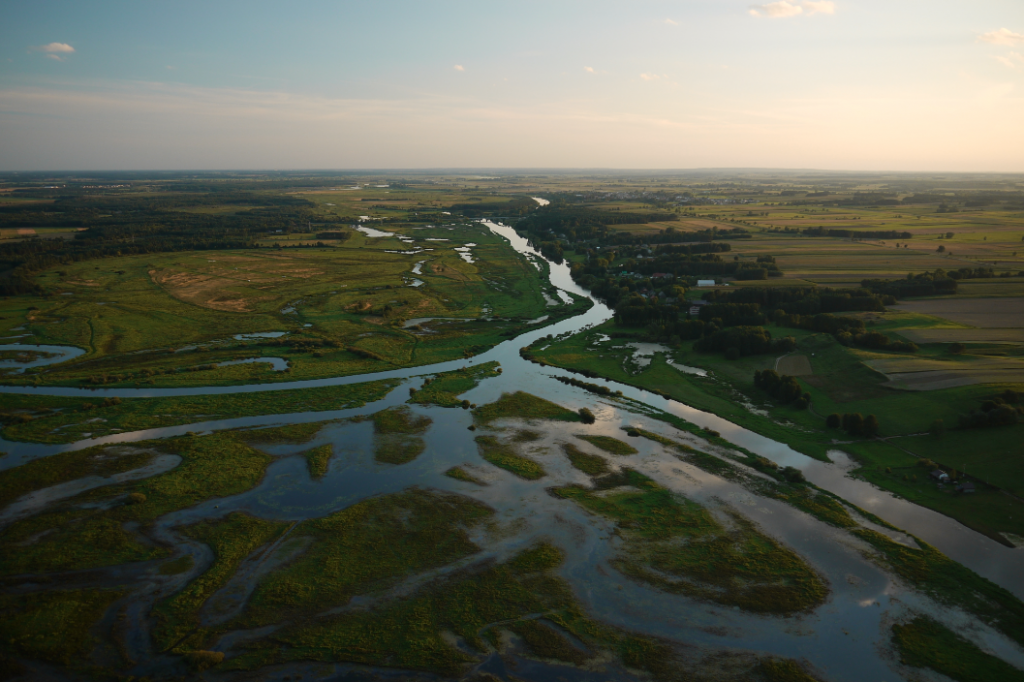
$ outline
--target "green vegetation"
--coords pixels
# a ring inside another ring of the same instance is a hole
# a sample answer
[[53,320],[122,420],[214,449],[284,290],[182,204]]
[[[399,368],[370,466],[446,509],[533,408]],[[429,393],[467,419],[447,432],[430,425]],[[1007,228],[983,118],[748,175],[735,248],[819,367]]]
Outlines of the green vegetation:
[[423,387],[415,392],[408,402],[429,405],[436,405],[444,407],[463,407],[463,401],[458,396],[476,387],[481,380],[499,375],[500,371],[499,362],[489,362],[469,368],[443,373],[434,378],[428,378],[424,383]]
[[318,479],[326,475],[333,452],[333,446],[330,444],[325,444],[308,450],[304,454],[307,460],[308,467],[311,478]]
[[91,631],[113,602],[124,595],[119,591],[89,589],[73,591],[53,591],[0,596],[0,655],[26,658],[72,668],[83,668],[95,643]]
[[420,435],[424,433],[432,422],[430,418],[413,414],[409,408],[404,407],[392,408],[377,413],[372,416],[375,429],[375,459],[380,462],[399,465],[412,461],[425,450],[426,445]]
[[579,414],[544,399],[522,391],[518,391],[514,393],[504,393],[499,400],[479,407],[473,410],[474,418],[478,423],[485,424],[498,419],[508,418],[553,420],[578,422],[582,420]]
[[203,605],[237,570],[242,561],[252,553],[280,536],[291,525],[284,522],[264,521],[239,512],[235,512],[221,519],[205,521],[180,529],[181,534],[208,545],[214,553],[214,563],[203,573],[188,584],[183,590],[156,605],[151,613],[155,623],[153,636],[158,647],[163,650],[178,648],[185,638],[200,629],[198,618],[199,612]]
[[[34,574],[104,567],[129,562],[162,558],[168,554],[167,549],[141,539],[124,527],[129,523],[146,526],[158,517],[212,498],[234,495],[250,489],[259,482],[271,460],[269,456],[235,440],[235,434],[228,433],[199,437],[190,436],[137,445],[144,447],[157,447],[162,451],[179,455],[183,460],[176,468],[145,480],[111,485],[88,491],[58,504],[42,513],[16,522],[0,531],[0,575]],[[51,457],[34,463],[41,470],[54,465]],[[145,501],[134,504],[128,497],[133,493],[141,494]],[[81,453],[69,453],[69,460],[81,465],[83,461],[72,456]],[[4,473],[16,478],[18,469]],[[64,476],[48,476],[54,483]],[[85,465],[101,450],[84,459]]]
[[495,436],[477,436],[475,440],[483,458],[492,464],[508,471],[521,478],[528,480],[537,480],[547,474],[541,465],[530,459],[519,455],[511,445],[500,442]]
[[570,461],[573,467],[591,476],[597,476],[608,473],[609,469],[608,463],[600,456],[589,454],[582,451],[573,444],[563,444],[562,447]]
[[818,682],[815,678],[811,676],[798,664],[794,660],[775,658],[770,658],[761,662],[758,667],[758,671],[765,678],[767,682]]
[[135,398],[109,402],[86,398],[62,398],[0,394],[0,411],[28,416],[26,421],[8,421],[2,432],[5,439],[35,442],[64,443],[77,441],[89,434],[93,437],[197,422],[294,412],[337,410],[358,408],[383,398],[401,382],[395,380],[384,380],[352,385],[277,391],[157,398]]
[[455,466],[445,471],[445,475],[456,480],[472,483],[486,487],[487,483],[465,471],[462,467]]
[[879,552],[869,556],[939,602],[959,607],[974,614],[984,622],[999,630],[1019,644],[1024,644],[1024,604],[1011,593],[947,557],[931,546],[916,538],[919,549],[904,546],[875,531],[863,527],[851,531]]
[[588,442],[604,451],[612,454],[621,456],[637,454],[638,450],[626,443],[613,437],[597,435],[575,434],[576,437]]
[[590,510],[615,520],[625,541],[622,552],[615,562],[616,567],[627,575],[662,589],[755,612],[772,613],[790,613],[808,610],[824,601],[828,590],[810,567],[796,554],[757,530],[753,524],[738,514],[724,509],[718,519],[702,506],[673,494],[642,474],[624,468],[621,473],[608,475],[594,482],[598,492],[577,487],[557,488],[556,494],[575,501]]
[[346,604],[352,596],[386,588],[404,577],[445,565],[476,552],[477,548],[468,538],[465,530],[493,514],[488,507],[469,498],[453,494],[433,493],[414,489],[405,492],[368,499],[326,517],[301,522],[290,532],[293,539],[308,538],[309,548],[285,566],[274,571],[260,581],[237,625],[248,628],[274,623],[302,613],[315,613]]
[[895,624],[892,628],[894,644],[904,665],[919,668],[928,668],[959,682],[988,682],[992,680],[1011,682],[1024,681],[1024,672],[983,651],[973,643],[961,637],[931,618],[920,616],[905,624]]
[[[753,373],[773,368],[776,357],[755,356],[729,361],[719,356],[687,352],[685,344],[670,353],[657,353],[647,368],[635,375],[627,367],[632,348],[616,348],[620,340],[599,341],[599,335],[623,334],[612,322],[555,343],[534,355],[538,361],[591,373],[646,389],[715,414],[818,459],[826,459],[828,450],[838,447],[854,456],[863,466],[855,473],[883,488],[948,515],[1002,543],[1009,544],[1003,532],[1024,537],[1024,508],[1018,500],[1001,493],[1000,488],[1019,497],[1024,491],[1024,480],[1014,463],[1024,424],[984,429],[985,448],[976,448],[979,431],[949,429],[941,436],[924,435],[936,420],[952,426],[962,414],[1015,386],[972,385],[925,391],[895,390],[887,386],[885,376],[865,365],[879,355],[841,345],[830,335],[790,329],[813,368],[813,375],[798,377],[803,390],[811,396],[810,409],[799,409],[793,405],[758,405],[767,415],[756,413],[737,400],[736,391],[746,396],[764,395],[753,384]],[[949,470],[966,468],[972,480],[985,482],[973,496],[957,496],[951,489],[941,491],[924,481],[916,461],[926,456]],[[832,413],[876,415],[879,433],[886,441],[862,439],[836,446],[832,439],[850,440],[851,435],[826,427],[826,417]],[[882,320],[877,329],[935,323],[907,313],[876,314]],[[701,428],[663,414],[655,416],[725,447],[732,447],[728,442],[701,432]],[[695,376],[671,366],[680,362],[710,370],[710,377]],[[917,356],[945,356],[946,350],[923,346]]]

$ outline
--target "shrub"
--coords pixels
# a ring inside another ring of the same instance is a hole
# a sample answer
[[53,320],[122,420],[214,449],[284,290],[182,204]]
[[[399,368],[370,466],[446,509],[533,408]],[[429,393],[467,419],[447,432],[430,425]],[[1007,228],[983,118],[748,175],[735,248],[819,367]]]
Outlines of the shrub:
[[839,428],[842,424],[842,419],[840,415],[835,413],[829,415],[826,419],[826,426],[829,428]]
[[578,412],[580,416],[581,420],[584,424],[592,424],[596,422],[596,418],[594,414],[589,409],[584,407],[585,408],[580,408]]

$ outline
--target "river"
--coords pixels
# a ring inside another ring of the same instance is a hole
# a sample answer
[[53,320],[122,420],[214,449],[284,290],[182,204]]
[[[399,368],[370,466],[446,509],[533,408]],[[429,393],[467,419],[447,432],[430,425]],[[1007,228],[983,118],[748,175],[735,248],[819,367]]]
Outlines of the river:
[[[239,510],[267,518],[298,520],[330,513],[372,495],[399,491],[414,485],[450,490],[476,497],[496,509],[499,520],[520,524],[521,531],[502,541],[475,538],[489,556],[505,557],[541,538],[552,539],[568,552],[562,573],[588,611],[608,623],[692,643],[760,650],[808,660],[835,680],[885,679],[896,675],[878,650],[884,623],[913,611],[932,613],[950,623],[965,625],[972,641],[1023,667],[1024,651],[967,614],[939,606],[905,587],[868,560],[850,537],[786,505],[755,496],[738,486],[680,461],[658,444],[630,442],[641,451],[628,464],[710,508],[727,504],[805,557],[828,581],[833,592],[826,604],[795,622],[751,615],[650,589],[620,576],[608,563],[614,551],[609,524],[545,493],[549,486],[588,480],[569,466],[557,447],[575,432],[559,423],[545,424],[536,455],[550,475],[540,482],[526,482],[482,463],[470,431],[471,415],[463,410],[413,406],[415,412],[432,418],[425,454],[400,468],[373,463],[372,424],[345,422],[325,427],[310,444],[264,448],[277,456],[258,488],[232,498],[212,500],[159,519],[158,532],[172,535],[174,526]],[[714,453],[716,447],[659,421],[555,380],[573,374],[522,360],[518,349],[548,335],[574,333],[610,319],[610,308],[595,300],[593,307],[582,315],[531,331],[471,359],[348,377],[231,387],[110,389],[0,387],[2,393],[130,398],[269,391],[340,385],[395,378],[406,380],[381,401],[356,409],[226,419],[112,435],[63,445],[0,442],[10,454],[0,459],[1,470],[35,458],[105,443],[123,443],[234,428],[326,421],[373,413],[405,402],[410,387],[420,387],[423,376],[493,361],[500,362],[504,373],[482,382],[464,397],[480,405],[497,399],[504,392],[524,390],[572,408],[590,407],[599,419],[587,432],[622,437],[623,426],[638,425]],[[975,571],[1024,599],[1024,551],[1008,548],[944,516],[895,497],[847,474],[852,465],[842,452],[832,453],[834,463],[820,462],[712,414],[634,387],[598,379],[591,381],[622,392],[623,396],[720,432],[725,439],[783,465],[800,468],[810,481],[929,543]],[[336,455],[326,478],[310,480],[303,457],[290,456],[319,443],[333,443]],[[442,476],[445,469],[474,462],[491,485],[483,489]],[[508,240],[516,251],[539,261],[544,258],[509,226],[483,221],[490,230]],[[568,264],[547,263],[550,282],[562,291],[590,298],[570,277]]]

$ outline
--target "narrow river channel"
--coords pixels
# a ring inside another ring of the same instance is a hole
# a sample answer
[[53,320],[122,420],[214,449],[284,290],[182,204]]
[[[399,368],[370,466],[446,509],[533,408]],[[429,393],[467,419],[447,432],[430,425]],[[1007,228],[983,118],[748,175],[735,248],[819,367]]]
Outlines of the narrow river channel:
[[[265,447],[276,458],[258,488],[232,498],[212,500],[159,519],[160,532],[171,533],[175,526],[240,510],[266,518],[297,520],[328,514],[372,495],[396,492],[417,485],[469,494],[494,507],[500,519],[519,522],[526,529],[500,541],[478,539],[487,554],[502,559],[543,537],[555,539],[569,554],[563,573],[588,611],[605,622],[694,644],[759,650],[808,660],[834,680],[897,679],[878,647],[887,622],[910,611],[934,613],[950,624],[970,624],[971,639],[1018,666],[1024,666],[1024,650],[960,611],[939,608],[924,596],[903,588],[834,529],[782,503],[752,495],[745,489],[678,460],[657,443],[630,441],[640,452],[629,465],[710,508],[725,505],[738,511],[796,551],[827,579],[832,592],[825,604],[807,615],[792,620],[753,615],[646,588],[617,574],[607,563],[615,549],[610,524],[544,492],[548,485],[587,481],[560,456],[538,455],[550,477],[542,483],[522,481],[499,470],[486,473],[490,487],[480,490],[442,475],[449,467],[479,460],[468,411],[416,406],[414,411],[432,418],[425,454],[400,468],[373,465],[372,424],[343,422],[325,427],[311,444],[332,443],[340,461],[321,482],[309,479],[304,458],[291,456],[312,445]],[[130,398],[269,391],[351,384],[393,378],[407,380],[381,401],[356,409],[228,419],[105,436],[60,446],[0,441],[9,455],[0,459],[0,470],[40,457],[99,444],[123,443],[225,429],[325,421],[369,414],[405,402],[410,387],[420,387],[423,376],[493,361],[501,362],[502,375],[484,380],[464,397],[480,405],[498,399],[502,393],[523,390],[573,408],[590,407],[599,419],[587,432],[622,437],[622,427],[636,424],[713,453],[716,447],[659,421],[555,380],[572,373],[522,360],[519,349],[547,335],[573,333],[608,320],[613,312],[597,300],[587,313],[523,334],[471,359],[348,377],[231,387],[143,389],[104,389],[0,387],[3,393]],[[810,481],[921,539],[1024,599],[1024,550],[1008,548],[944,516],[895,497],[847,474],[851,463],[842,451],[833,453],[834,464],[817,461],[719,417],[633,387],[602,380],[591,380],[640,403],[717,431],[728,441],[784,465],[800,468]],[[483,221],[490,230],[508,240],[516,251],[540,261],[544,258],[509,226]],[[570,278],[568,264],[547,263],[551,284],[563,291],[592,298]],[[537,448],[555,452],[577,430],[557,424],[547,426]]]

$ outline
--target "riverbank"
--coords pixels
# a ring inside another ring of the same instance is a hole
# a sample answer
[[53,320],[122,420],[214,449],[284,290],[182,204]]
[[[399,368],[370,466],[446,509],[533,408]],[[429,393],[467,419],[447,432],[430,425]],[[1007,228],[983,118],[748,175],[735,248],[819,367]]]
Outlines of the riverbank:
[[[645,330],[619,327],[611,320],[584,332],[556,340],[542,339],[522,352],[536,362],[645,389],[721,417],[818,460],[828,461],[828,451],[838,449],[849,453],[861,466],[849,473],[908,500],[948,516],[1007,546],[1014,546],[1014,538],[1024,537],[1024,505],[1016,493],[1024,478],[1019,471],[1003,471],[1024,436],[1024,425],[982,430],[948,431],[941,437],[927,435],[928,427],[937,417],[955,425],[957,412],[1002,389],[989,386],[972,386],[929,392],[897,391],[883,387],[881,378],[866,369],[823,335],[782,328],[772,331],[797,337],[799,353],[812,357],[816,381],[812,384],[801,376],[801,387],[812,395],[810,410],[773,404],[769,396],[753,385],[753,372],[776,367],[779,359],[772,356],[752,356],[730,361],[718,355],[695,352],[687,341],[675,349],[641,342]],[[860,412],[877,414],[885,440],[854,438],[842,431],[825,427],[825,416],[833,412]],[[951,470],[965,467],[978,487],[972,495],[959,495],[949,486],[940,489],[927,478],[931,470],[917,463],[925,457]],[[852,399],[842,403],[836,396],[840,369],[850,380],[842,385]],[[978,438],[983,437],[986,447],[978,448]]]

